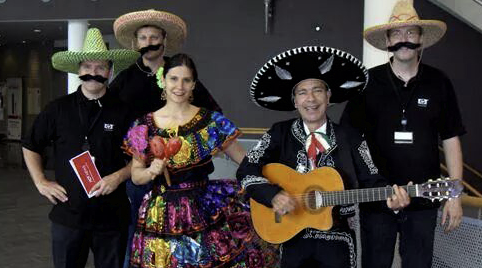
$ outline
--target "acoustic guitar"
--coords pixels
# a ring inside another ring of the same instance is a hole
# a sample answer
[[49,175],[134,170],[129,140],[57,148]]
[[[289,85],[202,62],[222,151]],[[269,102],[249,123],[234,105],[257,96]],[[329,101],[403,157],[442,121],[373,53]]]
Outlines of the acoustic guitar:
[[[254,228],[261,238],[268,242],[275,244],[282,243],[290,239],[305,228],[312,228],[320,230],[330,230],[333,224],[332,213],[333,206],[385,200],[394,194],[393,188],[389,186],[376,188],[345,190],[341,177],[336,170],[330,167],[322,167],[305,174],[302,174],[283,164],[274,163],[264,166],[263,175],[272,183],[280,185],[284,190],[296,199],[297,203],[296,209],[283,216],[276,215],[272,209],[250,199],[251,212]],[[452,180],[448,178],[443,178],[421,184],[402,186],[411,197],[420,197],[429,199],[433,201],[458,197],[461,193],[463,188],[458,180]]]

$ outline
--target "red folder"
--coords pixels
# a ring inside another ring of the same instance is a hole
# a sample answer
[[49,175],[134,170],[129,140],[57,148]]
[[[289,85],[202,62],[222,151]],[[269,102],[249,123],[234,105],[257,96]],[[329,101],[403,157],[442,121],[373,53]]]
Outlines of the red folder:
[[86,151],[74,157],[69,161],[78,178],[84,189],[89,198],[95,195],[95,192],[90,194],[89,193],[94,186],[102,179],[96,167],[92,157],[89,152],[90,151]]

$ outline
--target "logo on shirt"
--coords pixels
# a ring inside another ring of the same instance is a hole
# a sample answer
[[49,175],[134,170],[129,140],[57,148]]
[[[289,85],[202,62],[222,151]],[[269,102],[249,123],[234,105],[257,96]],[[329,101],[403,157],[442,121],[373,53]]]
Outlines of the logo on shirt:
[[104,123],[104,131],[109,131],[109,132],[114,130],[114,124],[110,124]]
[[417,102],[418,106],[421,107],[427,107],[428,105],[428,103],[429,99],[419,98]]

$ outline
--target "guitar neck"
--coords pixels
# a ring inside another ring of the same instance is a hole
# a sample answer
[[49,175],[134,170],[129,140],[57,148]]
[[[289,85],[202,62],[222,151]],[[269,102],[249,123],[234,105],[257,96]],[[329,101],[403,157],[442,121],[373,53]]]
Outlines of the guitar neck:
[[[321,192],[322,206],[327,206],[344,205],[358,203],[371,202],[385,200],[394,194],[393,188],[389,186],[385,187],[375,188],[358,189],[339,191],[325,192]],[[418,197],[417,185],[412,185],[408,186],[399,186],[406,190],[410,197]]]

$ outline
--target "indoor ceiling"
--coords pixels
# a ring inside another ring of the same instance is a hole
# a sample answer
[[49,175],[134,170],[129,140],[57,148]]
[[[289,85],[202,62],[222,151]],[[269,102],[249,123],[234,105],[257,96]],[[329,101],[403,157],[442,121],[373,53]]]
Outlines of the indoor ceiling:
[[[68,25],[67,21],[22,21],[20,22],[0,22],[0,45],[13,45],[17,44],[37,42],[41,43],[46,41],[65,40],[67,39],[67,35]],[[113,19],[105,19],[101,20],[89,20],[89,27],[98,27],[103,34],[113,34]]]

